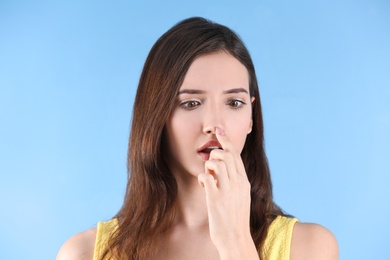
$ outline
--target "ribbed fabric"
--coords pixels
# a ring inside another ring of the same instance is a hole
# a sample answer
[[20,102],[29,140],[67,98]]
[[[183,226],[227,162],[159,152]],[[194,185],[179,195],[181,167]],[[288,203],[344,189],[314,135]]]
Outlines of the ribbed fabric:
[[[290,248],[293,228],[295,223],[298,221],[296,218],[289,218],[282,216],[278,216],[271,224],[269,228],[262,252],[263,259],[270,260],[289,260],[290,256]],[[117,229],[118,225],[117,219],[113,219],[107,222],[99,222],[97,228],[97,232],[95,244],[94,255],[93,260],[99,260],[107,244],[109,236]]]
[[[106,222],[99,222],[97,226],[97,231],[95,243],[94,253],[93,260],[100,260],[100,258],[104,252],[106,248],[107,243],[110,236],[117,228],[118,226],[118,222],[116,218]],[[107,260],[110,257],[106,257]]]
[[290,250],[292,234],[294,225],[299,220],[295,218],[290,218],[282,216],[278,216],[271,224],[268,230],[268,233],[264,244],[262,253],[263,259],[272,260],[290,260]]

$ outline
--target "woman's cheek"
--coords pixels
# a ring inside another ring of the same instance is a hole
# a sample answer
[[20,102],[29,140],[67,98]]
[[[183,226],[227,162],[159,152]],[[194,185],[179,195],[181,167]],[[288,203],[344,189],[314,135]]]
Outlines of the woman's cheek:
[[232,142],[237,151],[241,152],[245,144],[246,139],[249,132],[250,132],[251,126],[251,118],[241,117],[232,117],[227,124],[227,134]]

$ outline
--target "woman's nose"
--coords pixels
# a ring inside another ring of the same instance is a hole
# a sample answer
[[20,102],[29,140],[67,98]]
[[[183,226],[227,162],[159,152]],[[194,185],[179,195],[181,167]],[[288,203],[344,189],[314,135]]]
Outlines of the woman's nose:
[[212,111],[207,111],[204,116],[203,121],[203,133],[208,135],[213,134],[215,134],[215,131],[216,127],[220,127],[220,128],[224,129],[224,123],[223,118],[220,112],[216,110]]

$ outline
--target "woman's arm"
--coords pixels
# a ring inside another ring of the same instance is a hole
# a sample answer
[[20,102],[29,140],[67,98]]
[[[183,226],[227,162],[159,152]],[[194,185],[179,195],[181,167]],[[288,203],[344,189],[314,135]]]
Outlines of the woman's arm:
[[86,231],[79,233],[75,235],[65,242],[59,251],[57,255],[56,260],[93,260],[94,249],[96,236],[96,228],[93,228]]
[[220,255],[221,260],[240,259],[253,260],[258,260],[259,256],[250,232],[250,184],[240,154],[235,148],[230,140],[225,134],[223,130],[217,127],[216,130],[216,137],[224,150],[216,149],[211,151],[209,160],[205,162],[205,172],[198,175],[199,182],[205,190],[209,224],[210,236]]
[[296,223],[294,227],[293,232],[291,245],[290,260],[304,260],[308,259],[313,260],[337,260],[339,255],[337,241],[333,234],[327,229],[321,226],[316,224],[306,223]]

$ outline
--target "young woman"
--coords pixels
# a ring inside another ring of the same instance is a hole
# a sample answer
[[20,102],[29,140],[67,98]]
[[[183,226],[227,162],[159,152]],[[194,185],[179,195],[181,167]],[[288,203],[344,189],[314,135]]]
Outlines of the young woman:
[[128,166],[129,178],[123,207],[111,221],[98,223],[98,227],[73,236],[65,243],[58,254],[57,259],[264,259],[338,259],[337,243],[333,235],[325,228],[315,224],[300,223],[294,218],[285,215],[273,201],[271,179],[263,144],[263,125],[259,92],[254,67],[248,51],[236,34],[226,27],[201,18],[190,18],[174,26],[157,41],[149,53],[140,80],[134,105],[131,133],[129,141]]

